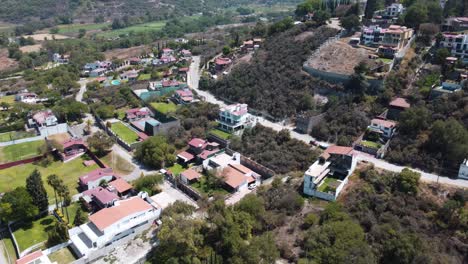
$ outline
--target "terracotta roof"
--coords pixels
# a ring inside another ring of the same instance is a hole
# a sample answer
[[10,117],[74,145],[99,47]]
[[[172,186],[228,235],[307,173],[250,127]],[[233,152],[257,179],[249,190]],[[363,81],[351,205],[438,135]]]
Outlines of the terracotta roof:
[[192,160],[194,158],[194,154],[193,156],[192,154],[185,151],[182,152],[177,155],[187,160],[188,161]]
[[36,260],[42,257],[43,255],[42,251],[40,250],[38,250],[23,257],[17,260],[16,259],[16,264],[27,264],[31,263]]
[[394,99],[394,100],[390,102],[390,106],[394,106],[404,108],[409,108],[410,106],[410,104],[405,100],[407,99],[401,98],[398,98]]
[[86,175],[80,177],[80,182],[84,183],[82,184],[87,184],[88,182],[97,180],[105,176],[109,176],[110,175],[115,177],[116,176],[114,173],[112,168],[100,168],[90,172]]
[[235,169],[244,174],[247,174],[252,172],[253,171],[248,168],[240,164],[229,164],[229,166]]
[[66,141],[62,143],[63,147],[63,148],[67,148],[72,146],[75,145],[82,145],[86,146],[86,144],[82,138],[78,138],[80,139],[71,139]]
[[216,149],[210,150],[204,150],[198,155],[196,155],[200,158],[204,160],[208,158],[209,156],[218,152],[219,152],[219,150],[217,147]]
[[109,182],[109,185],[113,187],[118,191],[116,192],[122,193],[127,191],[131,189],[132,189],[132,185],[131,185],[126,181],[123,179],[120,178],[113,181]]
[[380,126],[382,126],[388,128],[392,128],[396,126],[396,123],[392,121],[380,119],[372,119],[371,122],[372,124],[376,124]]
[[190,181],[196,179],[198,179],[202,177],[202,175],[196,171],[192,169],[188,169],[188,170],[182,172],[181,175],[182,175],[187,179]]
[[225,178],[225,183],[232,187],[233,188],[238,188],[241,184],[245,182],[247,178],[244,174],[235,169],[231,167],[227,167],[223,169],[222,174]]
[[152,209],[152,206],[139,197],[133,197],[126,200],[119,201],[112,207],[103,209],[94,214],[89,217],[90,220],[99,230],[104,231],[108,227],[116,223],[124,218],[134,214],[150,210]]
[[198,148],[203,147],[203,146],[206,142],[205,140],[198,138],[193,138],[188,144],[193,147]]
[[353,149],[352,147],[348,147],[332,145],[333,146],[330,146],[324,151],[328,154],[348,155],[351,155],[353,151]]
[[115,200],[119,200],[119,197],[114,193],[105,188],[101,187],[97,187],[92,190],[96,189],[91,195],[98,201],[103,204],[109,204],[113,201]]
[[227,58],[217,58],[215,61],[216,64],[219,65],[227,65],[231,63],[232,62],[231,59]]

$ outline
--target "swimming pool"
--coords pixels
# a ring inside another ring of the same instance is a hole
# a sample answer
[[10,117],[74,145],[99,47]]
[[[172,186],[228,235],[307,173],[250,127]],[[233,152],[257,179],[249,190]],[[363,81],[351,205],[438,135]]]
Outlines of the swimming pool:
[[113,85],[120,85],[121,84],[120,80],[112,80],[111,83]]

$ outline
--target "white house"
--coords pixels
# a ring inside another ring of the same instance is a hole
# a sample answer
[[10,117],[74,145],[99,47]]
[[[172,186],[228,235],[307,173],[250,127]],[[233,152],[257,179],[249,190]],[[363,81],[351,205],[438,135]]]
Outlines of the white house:
[[69,236],[72,243],[71,246],[77,256],[82,257],[87,257],[94,251],[96,251],[132,234],[141,232],[149,227],[155,219],[159,218],[161,212],[161,208],[151,200],[146,201],[139,197],[133,197],[126,200],[116,201],[113,207],[103,209],[94,214],[89,217],[90,222],[69,230]]
[[29,104],[33,104],[37,103],[38,99],[38,95],[34,93],[27,92],[25,93],[20,93],[15,96],[15,101],[19,101],[20,102]]
[[468,180],[468,159],[466,159],[461,163],[458,175],[458,178]]
[[40,111],[34,114],[30,120],[30,125],[39,127],[50,126],[54,126],[58,124],[58,120],[54,114],[51,110],[43,110],[45,111]]
[[387,139],[392,137],[396,129],[396,122],[388,120],[379,119],[375,118],[377,119],[372,119],[370,126],[369,124],[369,129],[380,131],[381,131],[382,135]]
[[303,190],[304,194],[333,202],[337,198],[344,187],[347,184],[349,175],[353,173],[357,163],[357,160],[354,156],[352,147],[330,146],[319,158],[315,163],[313,163],[305,173],[304,178],[304,186]]
[[392,3],[391,5],[386,7],[384,15],[390,17],[397,17],[403,13],[405,9],[404,8],[402,4],[398,3]]
[[245,128],[247,128],[255,126],[256,119],[248,113],[248,108],[247,104],[232,104],[234,105],[229,105],[220,109],[218,122],[221,129],[227,131],[227,132],[236,134],[240,132]]
[[463,33],[443,33],[442,35],[443,37],[440,43],[440,46],[446,48],[450,51],[451,55],[458,58],[462,60],[463,64],[468,62],[468,35]]

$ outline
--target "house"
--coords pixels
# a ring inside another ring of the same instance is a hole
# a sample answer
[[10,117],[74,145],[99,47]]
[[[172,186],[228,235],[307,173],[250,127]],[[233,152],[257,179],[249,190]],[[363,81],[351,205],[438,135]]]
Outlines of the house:
[[228,58],[222,57],[220,57],[215,59],[215,69],[218,73],[219,72],[223,71],[232,64],[232,60]]
[[81,138],[73,138],[71,139],[66,141],[62,143],[63,152],[59,154],[62,160],[62,161],[66,162],[72,160],[72,159],[80,156],[85,153],[88,149],[86,144],[84,140]]
[[394,98],[396,99],[392,100],[389,104],[387,116],[387,119],[394,120],[399,120],[400,114],[407,109],[410,108],[410,104],[408,103],[406,99],[402,98]]
[[181,57],[181,59],[189,61],[189,59],[190,61],[192,57],[192,53],[189,50],[183,49],[182,49],[180,53]]
[[413,29],[408,28],[403,26],[395,25],[391,25],[387,28],[383,28],[376,25],[372,25],[368,27],[363,27],[362,31],[361,40],[361,44],[373,47],[377,47],[380,49],[377,51],[383,55],[389,56],[393,56],[407,44],[412,37],[414,33]]
[[133,190],[133,186],[123,179],[122,178],[118,178],[108,183],[108,189],[117,194],[120,198],[128,196]]
[[29,92],[24,92],[26,93],[20,93],[15,96],[15,101],[19,101],[20,102],[30,104],[34,104],[41,100],[39,99],[37,94]]
[[450,80],[447,80],[443,82],[438,86],[434,85],[430,95],[431,98],[435,98],[444,94],[450,94],[459,91],[461,91],[462,87],[462,85],[458,82]]
[[468,159],[465,159],[460,165],[458,176],[459,179],[463,179],[468,180]]
[[107,70],[104,68],[96,68],[98,69],[91,70],[89,73],[89,77],[96,77],[103,76],[106,72]]
[[209,142],[205,140],[198,138],[193,138],[188,144],[188,149],[182,152],[177,155],[179,162],[186,164],[194,161],[198,162],[202,162],[207,159],[213,156],[222,151],[218,143],[214,142]]
[[380,14],[387,18],[396,18],[400,16],[400,15],[404,13],[405,9],[402,4],[398,3],[392,3],[392,4],[386,7],[383,13]]
[[103,208],[112,207],[114,203],[115,202],[119,200],[119,196],[105,187],[104,187],[99,186],[94,188],[84,191],[81,198],[90,209],[94,207],[98,210],[102,209]]
[[16,260],[16,264],[57,264],[57,262],[51,262],[47,255],[46,255],[41,251],[43,250],[39,250],[28,254]]
[[149,117],[150,117],[151,113],[150,110],[146,107],[142,107],[144,108],[136,108],[130,109],[125,112],[125,119],[129,122],[134,122],[134,121]]
[[256,125],[256,120],[253,116],[248,113],[248,104],[232,104],[234,105],[229,105],[220,109],[218,122],[221,129],[229,133],[237,134],[242,133],[243,129],[252,127]]
[[167,56],[174,55],[174,50],[173,50],[169,48],[166,48],[162,49],[162,56]]
[[98,187],[102,181],[110,182],[111,181],[119,177],[115,174],[112,168],[99,168],[79,178],[79,183],[80,187],[84,190],[89,190]]
[[163,55],[159,60],[159,64],[167,64],[176,62],[178,60],[172,55]]
[[68,231],[71,242],[71,247],[78,257],[85,257],[89,260],[95,258],[93,252],[97,251],[133,234],[138,234],[150,227],[154,220],[160,217],[161,209],[155,202],[138,197],[133,197],[125,200],[116,201],[114,206],[103,209],[89,216],[89,222],[69,230]]
[[450,17],[446,18],[441,26],[442,31],[447,32],[458,32],[468,30],[468,17]]
[[176,90],[173,96],[173,97],[177,103],[182,104],[189,104],[193,102],[194,101],[194,97],[192,92],[189,88],[181,90]]
[[227,188],[231,191],[237,192],[238,191],[245,190],[249,185],[253,184],[260,185],[261,176],[241,164],[241,159],[239,153],[234,153],[231,155],[223,152],[214,156],[203,161],[203,168],[206,170],[215,170],[218,177],[221,177],[224,181]]
[[357,160],[354,156],[353,150],[351,147],[331,146],[330,145],[314,164],[313,163],[305,173],[304,178],[304,183],[303,192],[307,195],[330,201],[335,201],[348,181],[348,177],[353,173],[357,163]]
[[368,127],[368,129],[379,131],[381,132],[384,137],[388,139],[392,137],[394,135],[396,128],[396,122],[388,120],[386,120],[375,118],[376,119],[372,119],[371,123]]
[[185,184],[189,184],[194,182],[201,178],[202,176],[201,174],[193,169],[189,169],[180,173],[180,180]]
[[35,113],[29,121],[29,122],[31,126],[40,127],[47,127],[54,126],[58,124],[58,119],[50,109],[41,111]]
[[134,128],[148,136],[154,136],[160,134],[167,134],[170,130],[180,128],[180,120],[173,117],[165,117],[164,120],[157,120],[151,117],[147,117],[132,122],[130,123]]
[[54,53],[53,56],[53,62],[56,63],[63,64],[67,64],[69,62],[70,56],[68,55],[62,55],[58,53]]
[[456,57],[460,59],[464,64],[468,63],[468,35],[464,33],[443,33],[442,35],[442,39],[440,43],[440,47],[447,48],[450,52],[453,57]]
[[130,66],[131,65],[137,65],[141,64],[141,59],[136,57],[133,57],[129,59]]
[[249,51],[253,51],[254,49],[254,41],[252,40],[247,40],[249,41],[244,41],[242,46],[241,44],[241,50],[245,52]]
[[120,74],[120,78],[123,80],[126,80],[132,82],[137,80],[138,79],[139,71],[132,69],[134,70],[126,71]]

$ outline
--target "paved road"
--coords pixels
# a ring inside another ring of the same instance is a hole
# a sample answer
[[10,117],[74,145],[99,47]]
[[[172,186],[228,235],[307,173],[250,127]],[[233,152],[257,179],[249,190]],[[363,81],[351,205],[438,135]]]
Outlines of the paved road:
[[[221,108],[227,104],[215,98],[213,95],[206,91],[202,91],[198,89],[198,82],[200,78],[201,71],[199,69],[200,57],[196,56],[193,59],[188,76],[188,85],[200,95],[204,97],[205,101],[219,105]],[[311,140],[315,140],[312,136],[295,132],[293,126],[272,122],[261,117],[257,117],[257,121],[262,125],[273,129],[273,130],[278,131],[285,129],[289,130],[291,137],[302,141],[308,144]],[[435,182],[439,181],[441,183],[461,187],[468,188],[468,181],[462,180],[451,179],[443,176],[439,177],[438,175],[420,171],[421,170],[410,168],[421,173],[421,179],[430,182]],[[377,159],[365,153],[357,152],[357,157],[359,161],[365,161],[374,163],[375,167],[395,172],[399,172],[405,167],[392,164],[380,159]],[[320,144],[329,145],[329,143],[316,140]]]

